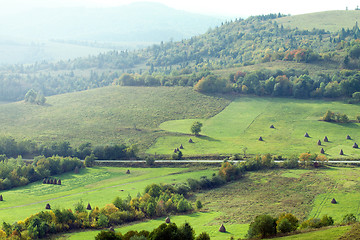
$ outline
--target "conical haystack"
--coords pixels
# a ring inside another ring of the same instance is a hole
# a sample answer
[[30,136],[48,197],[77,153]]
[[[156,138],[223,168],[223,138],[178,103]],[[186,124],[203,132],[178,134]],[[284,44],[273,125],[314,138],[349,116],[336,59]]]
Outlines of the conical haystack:
[[329,141],[326,135],[324,138],[324,142],[328,142]]
[[180,149],[184,149],[183,145],[181,143],[180,148]]
[[193,143],[193,141],[190,137],[189,142],[189,143]]
[[226,232],[226,230],[223,224],[222,224],[219,229],[219,232]]
[[258,140],[261,141],[263,141],[262,137],[260,136]]
[[344,155],[342,148],[339,154],[341,155]]
[[61,180],[59,179],[57,183],[59,185],[61,185]]
[[3,197],[4,196],[0,195],[0,201],[3,201]]
[[304,135],[304,137],[309,137],[309,134],[306,132]]
[[270,128],[275,128],[274,125],[271,125]]
[[321,145],[321,141],[319,140],[318,139],[317,145]]
[[338,202],[333,198],[331,201],[332,204],[336,204]]
[[321,147],[320,153],[323,154],[325,153],[324,149],[322,148]]
[[45,209],[51,209],[50,205],[51,204],[47,203]]
[[351,140],[351,138],[348,134],[346,138],[347,140]]
[[353,144],[353,148],[358,148],[358,144],[356,142]]
[[130,170],[128,169],[126,172],[126,174],[130,174]]

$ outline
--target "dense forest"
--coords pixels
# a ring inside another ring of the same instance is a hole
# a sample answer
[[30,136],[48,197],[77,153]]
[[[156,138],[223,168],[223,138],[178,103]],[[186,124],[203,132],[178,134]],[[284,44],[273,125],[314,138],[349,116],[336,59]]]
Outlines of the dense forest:
[[[175,85],[188,86],[195,86],[199,80],[217,70],[232,68],[266,62],[279,61],[288,61],[312,64],[322,64],[335,66],[332,76],[308,76],[314,81],[307,96],[299,94],[306,98],[312,95],[328,97],[349,96],[358,89],[337,94],[324,93],[324,88],[330,83],[335,86],[355,74],[359,67],[360,47],[360,31],[356,22],[352,29],[343,29],[337,32],[329,32],[321,29],[303,30],[287,28],[277,23],[277,19],[285,16],[281,14],[271,14],[264,16],[257,16],[225,22],[218,27],[209,30],[204,34],[176,42],[172,41],[160,43],[138,51],[114,51],[86,58],[78,58],[73,60],[54,62],[42,62],[30,65],[13,65],[0,67],[0,101],[11,101],[22,100],[27,92],[32,89],[46,96],[107,86],[113,84],[149,86],[171,86]],[[262,86],[256,87],[242,83],[241,77],[233,80],[232,75],[227,79],[223,79],[237,92],[253,92],[259,95],[278,95],[277,90],[261,90]],[[122,74],[130,74],[138,82],[124,81]],[[308,85],[301,80],[290,79],[291,83],[296,89],[296,85]],[[298,96],[298,90],[294,90],[280,95],[293,96]],[[300,79],[301,75],[283,74],[287,78],[294,77]],[[259,82],[269,80],[267,76],[258,78]],[[317,89],[322,89],[322,93],[310,94]],[[283,81],[277,80],[275,75],[275,83],[283,84]],[[354,70],[345,73],[340,70],[347,69]],[[240,88],[248,88],[248,91],[239,91]]]

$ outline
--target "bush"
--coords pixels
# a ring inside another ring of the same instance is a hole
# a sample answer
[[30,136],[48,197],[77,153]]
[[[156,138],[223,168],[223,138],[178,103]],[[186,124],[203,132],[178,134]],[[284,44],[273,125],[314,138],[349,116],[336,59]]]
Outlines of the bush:
[[95,163],[95,156],[93,153],[89,156],[86,156],[84,161],[84,165],[87,167],[93,167]]
[[247,236],[248,238],[261,237],[261,238],[268,237],[272,236],[276,234],[276,219],[268,215],[258,215],[260,216],[256,216],[255,220],[250,224]]
[[356,216],[354,214],[350,213],[351,214],[347,214],[343,217],[342,224],[352,224],[356,222],[357,222]]
[[197,209],[201,209],[203,206],[200,200],[197,200],[195,204]]
[[288,214],[281,214],[278,219],[276,223],[277,223],[277,227],[276,227],[278,232],[285,233],[295,231],[299,225],[298,222],[299,222],[297,218],[292,214],[290,213],[286,213]]

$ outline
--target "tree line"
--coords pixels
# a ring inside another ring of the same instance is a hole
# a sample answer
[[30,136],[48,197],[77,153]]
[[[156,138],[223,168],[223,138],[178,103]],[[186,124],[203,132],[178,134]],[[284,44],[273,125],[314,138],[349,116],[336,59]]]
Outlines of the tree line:
[[312,63],[322,61],[350,69],[359,69],[359,28],[356,24],[353,28],[331,33],[320,29],[304,30],[286,28],[276,22],[277,18],[285,16],[281,14],[269,14],[226,22],[202,35],[177,42],[163,42],[138,51],[112,51],[95,56],[51,63],[46,61],[30,65],[0,66],[0,100],[13,101],[22,100],[27,92],[32,89],[46,96],[106,86],[110,85],[124,73],[145,75],[141,77],[135,77],[135,81],[131,80],[123,85],[160,86],[194,86],[202,77],[197,74],[208,70],[223,69],[238,66],[278,60],[283,61],[294,61]]
[[7,158],[21,156],[26,157],[41,156],[50,157],[55,155],[65,157],[76,157],[82,159],[84,159],[94,153],[94,157],[98,159],[129,159],[137,157],[138,150],[135,145],[129,146],[124,145],[126,144],[120,144],[100,146],[94,146],[88,142],[80,144],[77,148],[72,147],[69,141],[54,142],[47,144],[39,144],[31,140],[23,140],[17,141],[12,137],[8,137],[4,136],[0,138],[0,153],[6,156]]
[[75,170],[76,167],[80,168],[84,165],[80,160],[76,158],[66,157],[60,157],[56,156],[47,158],[42,156],[36,157],[32,163],[33,164],[26,163],[21,157],[15,158],[8,158],[4,155],[0,155],[0,190],[5,190],[17,187],[26,185],[30,183],[38,181],[51,176]]

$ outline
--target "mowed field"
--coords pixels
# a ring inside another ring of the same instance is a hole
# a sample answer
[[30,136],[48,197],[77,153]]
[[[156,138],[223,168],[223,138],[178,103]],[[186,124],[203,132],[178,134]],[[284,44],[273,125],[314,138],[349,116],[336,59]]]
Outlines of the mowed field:
[[[285,156],[296,156],[304,152],[320,153],[321,148],[324,148],[326,156],[331,159],[344,158],[360,158],[360,149],[351,148],[354,142],[360,142],[360,123],[353,122],[344,124],[319,121],[327,110],[347,114],[351,120],[355,120],[356,116],[360,114],[360,106],[341,103],[342,102],[319,100],[304,100],[281,98],[241,97],[235,100],[224,110],[215,116],[208,119],[188,119],[164,122],[159,126],[164,130],[184,134],[180,136],[168,136],[160,138],[148,151],[148,153],[155,153],[171,154],[172,150],[181,144],[185,147],[182,151],[184,155],[219,154],[227,154],[242,153],[245,147],[248,154],[263,154],[267,153]],[[203,123],[203,127],[199,137],[190,136],[190,127],[195,120]],[[325,135],[330,139],[328,143],[323,142]],[[338,155],[342,148],[346,155]],[[303,136],[306,132],[310,135],[309,139]],[[321,147],[317,145],[319,139],[322,143]],[[351,136],[351,140],[346,139],[347,134]],[[190,137],[195,143],[188,143]],[[264,141],[258,141],[260,135]],[[269,127],[274,124],[274,129]]]
[[360,21],[360,16],[359,11],[352,9],[347,10],[349,11],[344,10],[327,11],[290,16],[277,19],[278,24],[283,24],[284,27],[298,28],[300,29],[311,30],[314,28],[319,29],[323,29],[334,32],[341,30],[343,28],[347,29],[347,28],[351,29],[356,23]]
[[118,196],[124,199],[130,194],[132,197],[136,197],[138,193],[142,194],[146,185],[154,183],[164,183],[173,184],[186,182],[186,179],[191,178],[199,179],[202,176],[210,177],[216,171],[212,169],[165,168],[130,168],[130,174],[126,174],[127,168],[98,167],[82,169],[79,174],[69,173],[54,177],[62,180],[62,185],[42,184],[42,181],[33,183],[26,186],[0,192],[4,199],[0,204],[0,222],[5,221],[11,223],[16,221],[23,220],[33,214],[44,210],[47,203],[51,205],[52,209],[74,208],[75,204],[82,200],[84,204],[90,203],[92,207],[103,207],[111,202]]
[[[354,179],[360,179],[360,170],[356,168],[337,168],[333,167],[326,169],[308,170],[304,169],[288,170],[280,169],[247,173],[243,179],[228,184],[220,188],[196,193],[194,198],[201,200],[204,206],[202,210],[188,215],[170,216],[171,221],[179,225],[189,222],[197,234],[205,231],[209,233],[212,239],[218,240],[223,239],[229,239],[232,235],[236,238],[244,238],[247,232],[249,224],[257,215],[268,214],[275,217],[282,213],[287,212],[291,213],[298,217],[301,221],[313,217],[321,217],[326,214],[334,218],[335,223],[340,223],[345,214],[352,213],[358,218],[360,217],[359,206],[359,193],[360,183]],[[124,233],[131,230],[146,230],[151,231],[163,222],[165,218],[158,219],[117,227],[116,231]],[[324,232],[305,233],[304,239],[336,239],[350,228],[329,229]],[[77,233],[66,234],[58,237],[62,239],[68,239],[77,240],[94,238],[99,231],[86,231]],[[223,222],[228,232],[226,234],[218,232],[218,228]],[[330,204],[332,198],[338,199],[338,204]],[[299,235],[286,238],[289,239],[303,239]],[[328,235],[329,238],[320,238]]]
[[82,143],[89,142],[94,145],[119,144],[124,143],[129,145],[137,144],[142,152],[155,141],[157,137],[171,133],[167,133],[158,127],[162,122],[179,119],[190,118],[208,118],[215,115],[221,111],[229,104],[231,100],[223,97],[209,96],[198,93],[187,87],[129,87],[112,86],[90,90],[48,97],[45,106],[34,105],[22,102],[0,104],[0,135],[11,136],[18,140],[29,139],[46,144],[58,141],[69,141],[74,148]]
[[[209,233],[212,240],[229,239],[231,236],[244,238],[247,232],[249,224],[257,215],[268,214],[275,217],[282,213],[292,213],[302,221],[314,217],[321,217],[326,214],[332,217],[339,224],[345,214],[352,213],[358,218],[360,217],[359,204],[359,195],[360,183],[355,180],[360,178],[360,170],[356,168],[350,168],[330,167],[332,168],[311,170],[301,169],[290,170],[280,169],[247,173],[243,179],[228,184],[223,187],[197,193],[194,198],[201,200],[204,206],[201,211],[187,215],[175,216],[170,216],[171,221],[179,225],[189,222],[197,234],[205,231]],[[117,227],[116,231],[124,233],[131,230],[143,230],[151,231],[165,221],[165,217],[153,220]],[[324,232],[305,233],[304,239],[336,239],[350,228],[329,229]],[[86,231],[77,233],[66,234],[58,237],[62,239],[68,239],[77,240],[94,238],[99,231]],[[219,226],[223,223],[227,230],[226,234],[218,232]],[[339,204],[331,204],[332,197],[337,199]],[[287,237],[287,239],[303,239],[298,236]],[[334,236],[331,238],[319,238],[324,236]]]

